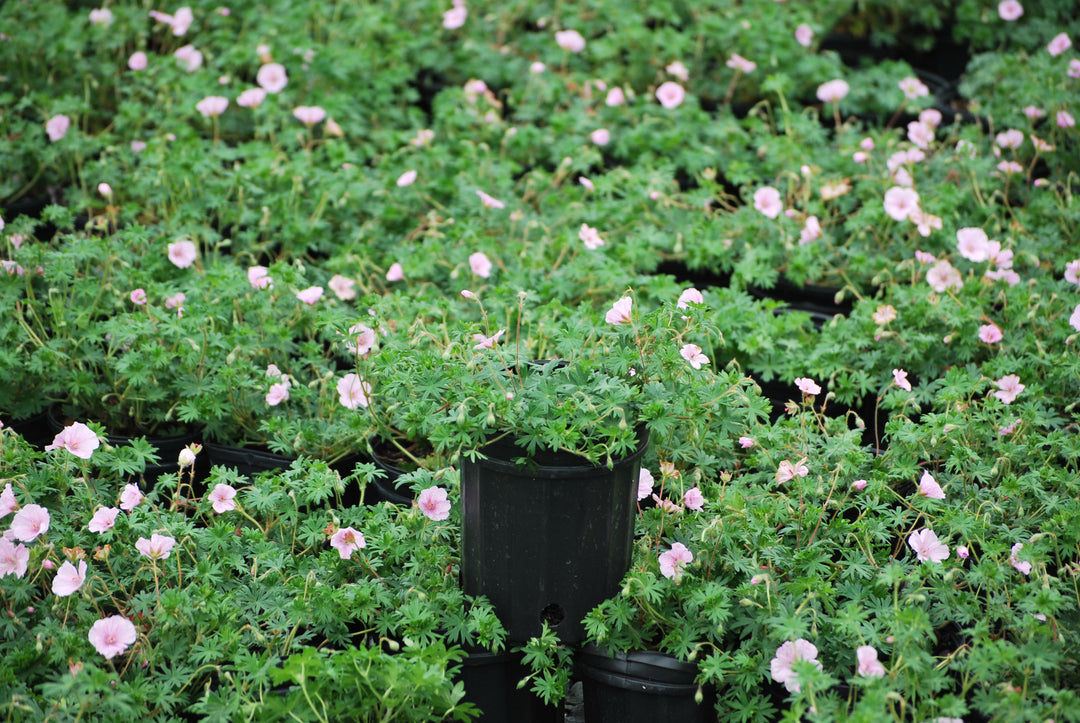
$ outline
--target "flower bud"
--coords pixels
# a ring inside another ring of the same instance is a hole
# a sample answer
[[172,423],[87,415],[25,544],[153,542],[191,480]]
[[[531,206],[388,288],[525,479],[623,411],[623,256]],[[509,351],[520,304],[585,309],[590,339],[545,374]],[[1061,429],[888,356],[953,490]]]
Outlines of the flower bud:
[[178,463],[181,468],[185,468],[191,466],[195,463],[196,455],[190,448],[186,447],[180,451],[178,457]]

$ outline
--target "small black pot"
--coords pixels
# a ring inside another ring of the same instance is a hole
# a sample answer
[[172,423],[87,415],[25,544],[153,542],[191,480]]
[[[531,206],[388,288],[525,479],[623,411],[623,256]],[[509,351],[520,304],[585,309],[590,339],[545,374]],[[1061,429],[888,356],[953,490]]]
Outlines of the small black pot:
[[288,468],[294,460],[289,457],[258,448],[237,447],[208,442],[204,444],[203,456],[210,466],[222,466],[234,468],[241,475],[249,477],[261,472]]
[[522,663],[523,653],[506,651],[495,653],[484,650],[469,651],[468,657],[463,661],[460,676],[465,688],[465,701],[476,705],[482,713],[479,720],[489,723],[562,723],[564,716],[562,706],[547,706],[525,686],[519,689],[516,684],[529,673],[529,669]]
[[369,441],[372,460],[376,467],[384,473],[384,477],[375,477],[368,489],[366,503],[371,504],[377,504],[381,502],[387,502],[407,507],[412,505],[414,498],[412,491],[407,488],[399,488],[396,484],[397,480],[407,472],[390,459],[386,453],[386,444],[381,442],[378,438],[372,437]]
[[585,714],[587,723],[653,723],[657,721],[678,721],[682,723],[704,723],[715,720],[715,692],[707,688],[702,689],[703,701],[699,704],[695,699],[699,689],[696,683],[697,665],[681,661],[672,656],[654,651],[638,651],[614,654],[587,644],[578,653],[578,669],[582,676]]

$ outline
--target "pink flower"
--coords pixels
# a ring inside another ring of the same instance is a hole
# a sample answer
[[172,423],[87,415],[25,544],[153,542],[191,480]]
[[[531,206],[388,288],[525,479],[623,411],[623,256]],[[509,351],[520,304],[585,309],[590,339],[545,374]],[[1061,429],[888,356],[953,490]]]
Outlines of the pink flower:
[[137,140],[133,140],[130,145],[132,152],[136,154],[141,153],[148,145],[143,141]]
[[137,639],[137,629],[129,619],[120,615],[114,615],[95,621],[88,632],[88,638],[98,653],[109,659],[125,652]]
[[202,446],[198,444],[189,444],[188,446],[180,450],[178,454],[178,464],[181,469],[193,466],[196,461],[196,455],[202,448]]
[[594,250],[604,245],[604,241],[599,235],[596,229],[585,224],[582,224],[579,233],[579,238],[584,244],[587,249]]
[[48,531],[50,524],[50,516],[47,509],[37,504],[29,504],[15,512],[9,531],[14,539],[24,542],[31,542],[40,535]]
[[300,122],[309,127],[321,122],[326,118],[326,111],[322,108],[318,106],[299,106],[293,109],[293,114]]
[[649,497],[652,493],[654,482],[654,477],[648,469],[642,467],[639,472],[638,488],[637,493],[637,500],[640,501]]
[[457,29],[463,26],[466,21],[468,13],[467,9],[463,3],[454,7],[449,10],[444,12],[443,17],[443,27],[450,30]]
[[1000,328],[994,323],[979,326],[978,336],[980,340],[989,344],[1000,342],[1003,338],[1003,334]]
[[921,149],[927,149],[929,145],[934,139],[934,131],[932,127],[920,121],[913,121],[907,125],[908,131],[907,136],[909,140]]
[[699,488],[695,486],[684,493],[682,500],[683,505],[688,509],[698,511],[702,510],[705,500],[703,495]]
[[737,54],[733,53],[726,62],[726,66],[748,75],[756,69],[756,63],[745,58]]
[[1075,126],[1075,121],[1072,115],[1066,111],[1063,110],[1056,113],[1056,122],[1059,127],[1064,128],[1069,128]]
[[800,233],[799,245],[804,245],[812,242],[821,236],[822,230],[818,218],[812,215],[807,217],[803,228]]
[[685,309],[689,308],[690,304],[704,304],[704,298],[700,291],[690,286],[681,293],[677,301],[677,308],[681,309]]
[[816,93],[819,100],[826,103],[833,102],[838,102],[848,95],[850,88],[847,82],[841,79],[834,79],[819,86]]
[[358,406],[368,407],[371,393],[371,385],[354,373],[348,373],[336,384],[340,403],[347,408],[355,410]]
[[309,305],[313,305],[320,299],[324,292],[323,286],[312,286],[295,293],[296,298],[302,302]]
[[992,394],[1007,405],[1011,404],[1020,393],[1025,389],[1025,385],[1020,383],[1020,379],[1017,375],[1012,374],[1004,376],[995,382],[999,389]]
[[18,578],[23,578],[27,572],[30,554],[28,548],[23,544],[15,544],[5,536],[0,538],[0,578],[10,574]]
[[919,122],[924,124],[933,129],[937,128],[940,124],[942,120],[942,113],[936,109],[931,108],[920,111],[918,118]]
[[894,379],[894,384],[898,387],[906,391],[912,391],[912,387],[909,380],[907,378],[907,371],[900,369],[893,369],[892,372]]
[[857,675],[865,677],[883,677],[886,672],[884,667],[878,660],[878,652],[873,646],[867,645],[863,645],[856,648],[857,668]]
[[891,305],[880,305],[872,315],[872,319],[876,324],[881,325],[889,323],[897,318],[897,310]]
[[929,95],[929,88],[916,77],[909,76],[901,80],[898,85],[908,100],[912,100]]
[[998,4],[998,13],[1002,20],[1009,21],[1014,21],[1018,19],[1022,16],[1024,11],[1021,3],[1016,0],[1004,0]]
[[86,580],[87,564],[85,560],[80,561],[77,569],[71,562],[66,561],[62,564],[54,577],[52,584],[52,592],[59,597],[66,597],[79,590]]
[[867,485],[867,480],[863,479],[857,479],[852,484],[852,488],[857,491],[861,491],[865,489]]
[[1010,160],[1006,160],[998,163],[996,167],[1002,174],[1009,174],[1020,173],[1023,171],[1023,167],[1018,162]]
[[7,482],[3,491],[0,495],[0,520],[18,509],[19,505],[15,497],[11,483]]
[[418,497],[417,502],[420,510],[425,516],[434,521],[439,521],[447,519],[449,515],[452,504],[447,498],[447,490],[436,486],[422,490]]
[[396,185],[399,187],[406,187],[412,185],[417,178],[417,171],[410,169],[402,174],[397,180]]
[[590,134],[590,140],[595,144],[599,146],[605,146],[609,144],[611,139],[610,132],[606,129],[601,128],[594,131]]
[[373,347],[377,339],[376,332],[368,326],[361,324],[356,324],[349,328],[350,339],[345,342],[346,348],[352,353],[360,356],[367,354]]
[[121,498],[120,509],[124,511],[131,511],[143,501],[144,497],[136,483],[127,483],[121,494]]
[[224,113],[228,106],[229,100],[222,96],[209,96],[196,103],[196,110],[205,117],[209,118],[216,117]]
[[487,349],[493,349],[499,338],[505,333],[506,329],[502,329],[490,336],[485,336],[482,334],[474,334],[473,339],[475,343],[473,347],[474,350]]
[[248,88],[239,95],[236,102],[240,107],[253,108],[257,107],[265,100],[267,93],[263,88]]
[[963,280],[959,272],[946,260],[939,261],[927,271],[926,278],[929,285],[936,291],[940,293],[945,291],[950,288],[955,288],[960,289],[963,285]]
[[167,559],[170,555],[171,551],[175,545],[175,539],[169,536],[157,533],[153,533],[150,538],[140,537],[135,544],[136,549],[144,556],[151,558],[152,560]]
[[814,35],[813,29],[805,23],[798,26],[795,31],[795,39],[802,47],[809,47],[811,46]]
[[1034,120],[1045,115],[1045,111],[1042,109],[1036,106],[1029,105],[1024,107],[1023,112],[1028,118]]
[[217,483],[209,495],[215,513],[222,514],[226,512],[235,510],[237,506],[234,498],[237,493],[236,489],[230,485],[222,483]]
[[671,110],[676,108],[681,105],[685,98],[685,91],[680,84],[671,81],[666,81],[657,88],[655,92],[655,96],[660,104],[666,109]]
[[386,280],[389,282],[395,282],[403,280],[404,276],[402,264],[396,262],[391,265],[386,274]]
[[1067,282],[1080,285],[1080,259],[1076,259],[1071,261],[1067,262],[1064,274],[1064,278]]
[[625,94],[621,87],[616,86],[609,90],[605,98],[605,104],[610,107],[617,107],[623,105],[625,102]]
[[277,94],[285,88],[288,82],[288,77],[285,69],[280,63],[268,63],[261,66],[258,71],[256,77],[256,82],[266,93]]
[[797,673],[794,669],[796,662],[803,661],[816,666],[820,670],[824,668],[817,658],[818,650],[813,644],[801,638],[793,642],[787,641],[777,648],[774,658],[770,662],[770,670],[773,681],[784,684],[789,692],[799,693],[801,689]]
[[1072,59],[1069,63],[1069,68],[1067,72],[1068,77],[1073,78],[1080,78],[1080,60],[1076,59]]
[[46,121],[45,126],[46,132],[51,142],[57,141],[65,137],[70,126],[70,118],[62,114],[58,114],[53,116]]
[[173,242],[168,245],[168,256],[170,261],[177,267],[182,269],[190,267],[195,261],[197,257],[197,248],[194,242],[187,240],[182,240]]
[[689,72],[685,65],[680,61],[674,61],[665,67],[666,72],[674,76],[679,80],[686,83],[689,79]]
[[607,311],[605,318],[606,322],[613,325],[619,325],[631,322],[632,302],[632,297],[626,296],[613,303],[612,308]]
[[693,554],[684,544],[677,542],[672,545],[671,549],[659,555],[660,570],[663,576],[670,579],[674,579],[676,584],[680,583],[681,577],[685,566],[693,561]]
[[1069,319],[1069,324],[1078,332],[1080,332],[1080,303],[1074,309]]
[[489,278],[493,266],[488,257],[482,252],[475,252],[468,257],[469,264],[473,273],[483,278]]
[[1068,50],[1072,45],[1071,39],[1069,37],[1066,33],[1058,33],[1050,42],[1047,47],[1047,49],[1051,56],[1056,56]]
[[755,444],[755,440],[749,437],[745,436],[740,436],[738,440],[741,448],[746,449],[753,447]]
[[922,529],[911,533],[908,539],[909,546],[915,551],[920,562],[940,563],[949,557],[949,550],[947,546],[939,541],[935,533],[928,529]]
[[753,197],[754,201],[754,208],[767,217],[774,220],[780,214],[783,208],[780,192],[776,189],[770,186],[766,186],[756,190]]
[[969,549],[965,546],[958,546],[956,549],[957,557],[961,559],[965,559],[969,557]]
[[147,302],[147,295],[144,289],[139,288],[132,291],[129,296],[133,304],[140,305],[145,305]]
[[354,280],[339,274],[335,274],[328,282],[329,287],[340,300],[347,301],[355,298],[356,292],[354,288],[355,284]]
[[75,422],[58,433],[51,444],[46,446],[45,450],[65,449],[72,454],[82,459],[89,459],[100,444],[98,437],[88,426],[80,422]]
[[192,45],[188,44],[181,47],[174,51],[173,55],[183,66],[188,73],[191,73],[198,69],[203,64],[203,54]]
[[128,66],[132,71],[140,71],[145,69],[148,64],[148,59],[146,53],[141,51],[137,51],[129,57]]
[[345,527],[337,530],[332,536],[330,542],[331,546],[337,550],[341,559],[350,559],[352,553],[356,550],[366,547],[366,541],[363,534],[351,527]]
[[794,381],[795,385],[805,394],[812,395],[816,395],[821,393],[821,387],[809,378],[796,378]]
[[479,196],[483,206],[487,208],[498,209],[503,209],[506,205],[501,201],[494,198],[483,191],[477,190],[476,193]]
[[567,51],[574,53],[579,53],[585,48],[586,42],[582,35],[576,30],[571,29],[555,32],[555,38],[556,42],[559,47]]
[[188,30],[194,19],[192,10],[188,7],[182,7],[175,12],[168,23],[171,27],[171,31],[174,36],[179,37],[184,36]]
[[97,8],[99,9],[94,9],[89,12],[89,22],[94,25],[110,26],[114,21],[113,13],[107,8]]
[[254,289],[264,289],[272,286],[272,278],[268,274],[268,269],[263,266],[253,266],[248,269],[247,275],[249,282]]
[[1032,563],[1027,561],[1021,561],[1018,556],[1024,545],[1018,542],[1012,546],[1010,554],[1010,564],[1017,570],[1026,576],[1030,574],[1032,567]]
[[290,385],[287,380],[281,382],[273,383],[265,397],[266,403],[270,406],[276,406],[290,398],[290,394],[289,389]]
[[686,344],[681,347],[680,352],[681,356],[689,362],[694,369],[700,369],[703,364],[708,364],[709,360],[707,356],[703,354],[700,346],[693,344]]
[[906,220],[919,207],[920,199],[919,194],[913,189],[900,186],[893,186],[886,191],[884,198],[884,207],[887,214],[894,219],[898,221]]
[[920,250],[915,250],[915,257],[917,261],[922,264],[932,264],[936,262],[936,258],[931,254],[924,252]]
[[1004,149],[1015,149],[1020,147],[1023,143],[1024,135],[1021,131],[1014,129],[1010,129],[997,134],[995,138],[997,145]]
[[114,507],[99,507],[88,524],[88,531],[100,534],[114,527],[116,517],[120,510]]
[[806,477],[809,472],[808,467],[805,465],[806,459],[804,458],[794,464],[787,460],[780,461],[775,477],[776,481],[781,484],[785,483],[797,477]]
[[945,499],[945,495],[941,487],[929,472],[924,471],[919,484],[917,495],[925,497],[929,499]]

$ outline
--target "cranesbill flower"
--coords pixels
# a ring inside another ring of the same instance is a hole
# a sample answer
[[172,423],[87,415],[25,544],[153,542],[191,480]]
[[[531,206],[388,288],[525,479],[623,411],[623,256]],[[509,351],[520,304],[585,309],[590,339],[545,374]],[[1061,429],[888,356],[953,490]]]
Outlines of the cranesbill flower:
[[1075,120],[1071,114],[1064,110],[1056,112],[1055,119],[1057,125],[1062,128],[1070,128],[1075,126]]
[[272,384],[264,399],[269,406],[277,406],[290,398],[289,385],[286,381]]
[[256,76],[256,82],[266,93],[275,94],[280,92],[286,87],[288,80],[287,72],[282,64],[276,63],[268,63],[261,66]]
[[798,462],[794,464],[788,460],[784,460],[779,463],[775,477],[777,482],[781,484],[785,483],[796,477],[806,477],[809,472],[808,468],[805,463],[807,459],[803,458]]
[[505,203],[497,199],[482,191],[478,190],[476,192],[480,199],[483,206],[487,208],[500,209],[505,208]]
[[479,333],[473,335],[474,344],[473,349],[477,350],[484,349],[493,349],[499,338],[505,333],[506,329],[501,329],[489,337]]
[[54,142],[63,139],[67,133],[70,126],[70,118],[62,113],[51,117],[46,121],[45,126],[46,132],[51,142]]
[[137,639],[137,631],[133,623],[128,619],[120,615],[114,615],[97,620],[91,627],[88,634],[89,640],[99,654],[103,655],[106,659],[110,659],[126,651]]
[[570,29],[555,32],[555,39],[558,46],[567,51],[574,53],[579,53],[586,47],[586,40],[577,30]]
[[13,539],[25,542],[31,542],[40,535],[48,531],[50,524],[50,515],[47,509],[37,504],[29,504],[17,511],[12,520],[9,531]]
[[809,378],[796,378],[794,381],[795,385],[805,394],[812,395],[816,395],[821,393],[821,387],[813,380]]
[[340,403],[347,408],[354,409],[360,406],[368,407],[371,393],[371,385],[354,373],[348,373],[336,384]]
[[354,288],[355,284],[355,280],[336,273],[328,282],[329,287],[340,300],[347,301],[355,298],[356,292]]
[[54,577],[52,584],[52,591],[59,597],[66,597],[79,590],[85,581],[87,569],[87,564],[85,560],[80,560],[77,569],[71,562],[66,561],[62,564]]
[[492,263],[486,255],[482,252],[475,252],[468,257],[470,268],[474,274],[483,278],[489,277],[493,267]]
[[120,509],[124,511],[130,511],[142,502],[144,497],[137,485],[133,483],[127,483],[121,494],[121,498]]
[[197,258],[197,248],[194,242],[187,240],[180,240],[168,244],[168,259],[176,266],[182,269],[190,267]]
[[606,322],[613,325],[619,325],[631,322],[632,302],[632,297],[626,296],[613,303],[612,308],[607,311],[605,318]]
[[637,500],[640,501],[649,497],[652,493],[655,480],[651,472],[647,468],[642,467],[639,472],[638,488],[637,493]]
[[317,286],[311,286],[295,293],[297,299],[308,305],[314,305],[321,297],[324,291],[323,287]]
[[819,86],[816,93],[819,100],[826,103],[833,102],[838,102],[848,95],[850,88],[847,82],[841,79],[834,79]]
[[17,578],[23,578],[27,572],[30,554],[28,548],[22,543],[17,544],[5,537],[0,537],[0,579],[8,575],[13,575]]
[[945,499],[945,495],[940,485],[929,472],[924,471],[919,484],[918,492],[918,496],[922,496],[930,499]]
[[140,305],[145,305],[147,302],[147,295],[144,289],[138,288],[131,292],[129,296],[133,304]]
[[703,354],[700,346],[693,344],[685,344],[680,350],[681,356],[689,362],[694,369],[700,369],[703,364],[708,364],[709,360],[707,356]]
[[1016,569],[1026,576],[1030,574],[1032,567],[1032,563],[1027,561],[1021,561],[1018,556],[1024,545],[1018,542],[1012,546],[1010,554],[1010,564]]
[[891,305],[879,305],[872,315],[872,319],[876,324],[881,325],[889,323],[897,318],[897,310]]
[[886,191],[883,202],[886,213],[895,220],[900,221],[907,220],[914,210],[919,208],[920,196],[914,189],[900,186],[893,186]]
[[689,287],[681,293],[677,301],[677,308],[681,309],[685,309],[689,308],[690,304],[704,304],[704,299],[702,293],[695,288]]
[[229,103],[228,99],[222,96],[208,96],[199,101],[196,105],[196,110],[205,117],[210,118],[220,116],[227,108]]
[[695,486],[684,493],[682,500],[684,506],[688,509],[698,511],[702,510],[705,500],[704,496],[699,488]]
[[811,215],[806,218],[804,225],[800,233],[799,244],[804,245],[812,242],[821,237],[822,231],[819,220],[816,216]]
[[754,201],[754,208],[767,217],[774,220],[780,214],[783,208],[780,192],[776,189],[770,186],[766,186],[756,190],[753,197]]
[[610,132],[606,129],[601,128],[594,131],[590,134],[590,140],[595,144],[599,146],[605,146],[609,144],[611,139]]
[[145,69],[148,64],[148,58],[145,52],[140,51],[136,51],[129,57],[128,66],[132,71],[140,71]]
[[359,549],[366,547],[366,541],[362,533],[351,527],[345,527],[337,530],[332,536],[330,542],[331,546],[337,550],[341,559],[350,559],[352,552]]
[[89,459],[94,451],[99,447],[100,442],[96,434],[86,425],[80,422],[74,422],[56,435],[53,442],[45,447],[46,452],[57,449],[64,449],[82,459]]
[[176,540],[170,536],[153,533],[150,538],[140,537],[135,544],[136,549],[144,556],[148,557],[154,560],[167,559],[170,555],[171,551],[175,545]]
[[400,263],[396,262],[391,265],[386,274],[386,280],[389,282],[396,282],[404,279],[403,267]]
[[873,646],[867,645],[863,645],[856,648],[857,668],[857,674],[864,677],[883,677],[886,672],[884,667],[878,660],[878,652]]
[[1016,0],[1004,0],[998,4],[999,17],[1006,21],[1014,21],[1018,19],[1022,16],[1024,11],[1021,3]]
[[310,127],[323,121],[326,117],[326,111],[322,108],[318,106],[299,106],[293,109],[293,113],[294,117],[306,126]]
[[672,545],[671,549],[659,555],[660,571],[664,577],[675,580],[677,586],[680,582],[684,567],[693,561],[693,553],[682,543],[677,542]]
[[818,650],[813,644],[802,638],[786,642],[777,648],[774,658],[770,662],[770,670],[773,680],[784,685],[789,692],[799,693],[801,689],[797,673],[794,669],[795,663],[799,661],[814,664],[819,670],[823,669],[822,664],[817,660]]
[[434,521],[440,521],[448,518],[452,504],[447,498],[447,490],[434,486],[426,489],[422,490],[417,499],[417,503],[421,511],[425,516]]
[[901,80],[898,85],[908,100],[914,100],[920,97],[926,97],[929,93],[929,89],[923,82],[916,77],[909,76]]
[[198,69],[203,64],[203,54],[192,45],[188,44],[181,47],[174,51],[173,55],[183,66],[187,73],[191,73]]
[[980,340],[989,344],[1000,342],[1003,338],[1003,334],[1000,328],[995,324],[991,322],[990,324],[982,325],[979,328],[978,335]]
[[1070,316],[1069,321],[1070,326],[1080,333],[1080,303],[1074,309]]
[[687,82],[689,79],[689,72],[685,65],[680,61],[674,61],[665,67],[666,72],[674,76],[682,82]]
[[99,507],[95,512],[88,525],[88,531],[100,534],[114,527],[116,518],[120,511],[117,507]]
[[399,187],[406,187],[412,185],[417,178],[418,174],[416,170],[411,169],[406,171],[397,179],[396,184]]
[[666,81],[656,89],[655,94],[658,101],[665,108],[670,110],[678,107],[685,100],[685,91],[680,84],[671,81]]
[[726,66],[746,74],[753,72],[756,68],[756,63],[745,58],[737,54],[733,53],[726,62]]
[[17,510],[19,506],[14,494],[11,482],[7,482],[0,496],[0,519]]
[[99,9],[94,9],[89,12],[89,22],[94,25],[99,25],[107,27],[111,25],[114,21],[113,13],[107,8],[97,8]]
[[605,98],[605,104],[610,107],[617,107],[623,105],[625,102],[625,94],[621,87],[616,86],[609,90]]
[[249,88],[240,93],[236,100],[238,106],[249,108],[253,108],[257,107],[266,99],[267,92],[264,88]]
[[235,497],[237,493],[236,489],[230,485],[223,483],[217,483],[210,493],[208,497],[211,501],[215,513],[222,514],[226,512],[235,510],[237,506],[235,501]]
[[999,389],[992,394],[1006,405],[1011,404],[1020,393],[1025,389],[1025,385],[1021,383],[1018,375],[1010,374],[1002,377],[995,382]]
[[584,244],[587,249],[594,250],[606,244],[595,228],[591,227],[586,224],[582,224],[579,233],[579,238]]
[[248,269],[247,275],[249,282],[254,289],[264,289],[272,286],[272,278],[268,274],[268,269],[263,266],[253,266]]
[[1047,47],[1048,52],[1053,56],[1059,55],[1073,46],[1071,40],[1066,33],[1058,33],[1050,42]]
[[929,285],[936,291],[940,293],[946,291],[950,288],[955,288],[960,289],[963,285],[963,280],[960,272],[956,269],[946,260],[940,260],[933,265],[927,272],[926,279]]
[[908,539],[909,546],[915,551],[920,562],[930,562],[939,564],[949,557],[949,550],[947,546],[939,541],[935,533],[928,529],[922,529],[911,533]]
[[811,46],[814,35],[813,29],[805,23],[798,26],[795,31],[795,39],[802,47],[809,47]]
[[453,7],[449,10],[444,12],[443,17],[443,27],[450,30],[457,29],[463,26],[466,21],[468,13],[466,6],[462,3]]
[[907,377],[908,375],[907,371],[900,369],[893,369],[892,372],[894,380],[894,384],[899,388],[909,392],[912,391],[912,387]]

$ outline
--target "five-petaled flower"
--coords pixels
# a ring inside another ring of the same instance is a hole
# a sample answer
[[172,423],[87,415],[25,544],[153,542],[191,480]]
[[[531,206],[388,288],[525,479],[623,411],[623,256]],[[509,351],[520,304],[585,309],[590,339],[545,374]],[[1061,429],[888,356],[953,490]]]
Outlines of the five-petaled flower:
[[501,336],[505,333],[506,329],[501,329],[489,337],[479,333],[473,335],[473,339],[475,343],[473,347],[474,350],[489,349],[493,349]]
[[256,75],[256,83],[267,93],[274,94],[278,93],[286,87],[288,80],[287,72],[281,64],[277,63],[268,63],[261,66]]
[[48,531],[50,524],[50,515],[47,509],[37,504],[29,504],[17,511],[12,520],[9,530],[10,535],[16,540],[24,542],[30,542],[34,540],[40,535]]
[[222,96],[209,96],[196,103],[196,110],[205,117],[210,118],[220,116],[227,108],[229,103],[228,99]]
[[995,382],[999,389],[993,393],[1001,402],[1007,405],[1011,404],[1021,392],[1025,389],[1025,385],[1020,382],[1020,378],[1014,374],[1010,374],[1002,377]]
[[99,654],[103,655],[106,659],[110,659],[126,651],[137,639],[137,630],[134,624],[127,618],[120,615],[113,615],[95,621],[88,633],[88,639]]
[[797,693],[801,691],[798,673],[794,668],[799,661],[814,665],[820,670],[824,667],[817,659],[818,650],[815,645],[804,639],[800,638],[794,641],[785,642],[777,648],[774,658],[770,662],[770,670],[773,680],[783,684],[789,692]]
[[700,489],[695,486],[686,491],[683,496],[682,501],[683,505],[688,509],[698,511],[702,510],[704,505],[705,499]]
[[780,193],[777,189],[769,186],[765,186],[755,191],[753,198],[754,202],[754,208],[767,217],[774,220],[780,214],[783,209],[783,205]]
[[703,364],[709,364],[709,359],[702,351],[701,347],[695,344],[684,344],[680,350],[681,356],[689,362],[694,369],[700,369]]
[[810,395],[817,395],[821,393],[822,389],[813,379],[807,378],[796,378],[794,381],[795,385],[805,394]]
[[873,646],[867,645],[863,645],[856,648],[857,668],[857,675],[865,677],[883,677],[886,673],[884,666],[878,660],[878,652]]
[[157,533],[153,533],[149,539],[141,537],[136,541],[135,546],[139,553],[154,560],[167,559],[170,555],[171,551],[175,545],[176,540],[169,536]]
[[610,324],[615,325],[630,323],[632,310],[632,297],[626,296],[613,303],[612,308],[608,310],[605,316],[605,321]]
[[817,90],[817,95],[818,99],[825,103],[838,102],[847,96],[850,89],[848,83],[841,79],[834,79],[819,86]]
[[341,559],[350,559],[353,551],[366,547],[366,541],[363,534],[351,527],[345,527],[337,530],[332,536],[330,540],[330,545],[337,550]]
[[5,536],[0,538],[0,579],[10,574],[18,578],[23,578],[27,572],[30,555],[29,549],[22,543],[16,544]]
[[928,471],[923,471],[918,488],[918,496],[922,496],[931,499],[945,499],[945,494],[939,483],[935,479]]
[[88,531],[100,534],[114,527],[116,518],[120,511],[118,507],[99,507],[95,512],[88,525]]
[[1010,564],[1017,570],[1026,576],[1029,575],[1032,569],[1032,563],[1027,561],[1020,560],[1018,556],[1020,552],[1024,547],[1023,543],[1018,542],[1013,545],[1010,552]]
[[893,369],[892,372],[895,386],[906,391],[912,391],[912,387],[910,382],[907,377],[908,375],[907,371],[900,369]]
[[189,240],[179,240],[168,244],[168,259],[176,266],[182,269],[190,267],[196,260],[198,254],[196,244]]
[[85,560],[80,560],[77,569],[70,561],[65,561],[60,567],[53,579],[52,587],[53,593],[60,597],[66,597],[79,590],[85,581],[87,570],[87,564]]
[[73,422],[56,435],[53,442],[45,447],[46,452],[57,449],[64,449],[76,456],[83,459],[89,459],[94,451],[99,447],[100,442],[96,434],[86,425],[80,422]]
[[941,542],[933,531],[924,528],[911,533],[908,539],[909,546],[915,551],[920,562],[930,562],[939,564],[949,557],[949,548]]
[[671,549],[659,555],[660,570],[663,576],[670,579],[674,579],[676,585],[680,584],[681,579],[685,566],[693,561],[693,553],[682,543],[677,542],[672,545]]
[[583,223],[579,231],[579,238],[584,244],[587,249],[594,250],[606,244],[596,229]]
[[127,483],[121,494],[121,498],[120,509],[124,511],[130,511],[140,504],[143,500],[143,495],[136,483]]
[[788,460],[784,460],[779,463],[775,478],[778,483],[785,483],[796,477],[807,477],[809,470],[805,462],[808,461],[804,458],[793,464]]
[[340,403],[347,408],[354,409],[361,406],[368,407],[371,391],[371,385],[354,373],[348,373],[338,382],[337,387]]
[[222,514],[236,509],[235,497],[237,493],[236,489],[230,485],[223,483],[217,483],[210,493],[208,497],[212,503],[212,506],[216,514]]
[[0,496],[0,519],[17,510],[19,505],[10,482],[7,482]]
[[293,109],[293,116],[307,127],[313,126],[323,121],[326,117],[326,111],[322,108],[318,106],[299,106]]
[[559,47],[567,51],[574,53],[579,53],[585,48],[586,40],[578,31],[571,29],[555,32],[555,38],[556,42]]
[[482,252],[475,252],[469,256],[468,262],[473,273],[483,278],[490,277],[493,265],[489,258]]
[[448,499],[446,490],[437,486],[433,486],[422,490],[417,499],[417,503],[420,510],[425,516],[434,521],[439,521],[448,519],[451,507],[451,503]]
[[680,84],[670,81],[666,81],[657,88],[655,95],[658,101],[665,108],[670,110],[676,108],[681,105],[685,98],[685,91]]
[[49,118],[46,122],[45,126],[46,132],[51,142],[55,142],[64,138],[67,133],[70,126],[70,118],[66,115],[60,113]]
[[647,468],[642,467],[639,472],[638,488],[637,493],[637,500],[640,501],[649,497],[652,493],[653,487],[655,480],[651,472]]
[[505,208],[505,203],[497,199],[482,191],[478,190],[476,192],[480,199],[483,206],[487,208],[500,209]]

